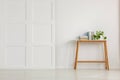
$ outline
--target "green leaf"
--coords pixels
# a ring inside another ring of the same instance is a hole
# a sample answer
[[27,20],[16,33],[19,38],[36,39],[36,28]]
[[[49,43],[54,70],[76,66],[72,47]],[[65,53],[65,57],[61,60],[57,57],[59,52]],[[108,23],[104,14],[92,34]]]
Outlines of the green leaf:
[[104,39],[107,39],[107,37],[104,37]]

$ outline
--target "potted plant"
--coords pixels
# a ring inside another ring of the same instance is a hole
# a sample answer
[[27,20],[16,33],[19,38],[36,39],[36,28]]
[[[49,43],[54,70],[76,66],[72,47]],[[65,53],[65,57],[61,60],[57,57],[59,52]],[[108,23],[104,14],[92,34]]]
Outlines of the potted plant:
[[95,31],[97,32],[93,35],[93,39],[96,40],[104,40],[108,38],[105,36],[103,31]]

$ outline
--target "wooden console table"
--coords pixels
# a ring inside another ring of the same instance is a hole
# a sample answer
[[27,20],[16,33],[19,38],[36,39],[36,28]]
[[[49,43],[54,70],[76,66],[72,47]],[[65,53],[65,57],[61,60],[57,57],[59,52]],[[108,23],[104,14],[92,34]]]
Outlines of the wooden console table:
[[[109,70],[109,66],[108,57],[107,45],[107,41],[105,40],[77,40],[76,54],[75,60],[74,69],[76,70],[78,62],[79,63],[105,63],[105,69],[108,70]],[[82,42],[94,42],[103,43],[104,45],[104,56],[105,54],[104,58],[105,56],[105,60],[101,61],[94,61],[96,60],[91,61],[87,60],[88,61],[79,61],[78,58],[78,53],[81,41]]]

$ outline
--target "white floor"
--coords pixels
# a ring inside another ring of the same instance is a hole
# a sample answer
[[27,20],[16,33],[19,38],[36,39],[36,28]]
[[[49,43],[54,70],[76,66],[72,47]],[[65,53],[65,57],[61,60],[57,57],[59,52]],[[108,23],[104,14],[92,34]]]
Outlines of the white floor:
[[102,70],[76,70],[78,71],[70,70],[0,70],[0,80],[120,80],[120,70],[112,70],[108,71]]

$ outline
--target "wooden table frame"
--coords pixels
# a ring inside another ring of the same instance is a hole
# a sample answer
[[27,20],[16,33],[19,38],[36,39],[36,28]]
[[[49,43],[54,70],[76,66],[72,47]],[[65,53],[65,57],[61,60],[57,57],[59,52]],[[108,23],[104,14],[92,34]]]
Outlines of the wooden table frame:
[[[77,40],[76,53],[75,60],[74,69],[76,70],[78,62],[79,63],[105,63],[105,69],[108,70],[109,70],[109,66],[108,57],[107,45],[107,41],[105,40]],[[103,61],[93,61],[95,60],[91,61],[87,60],[88,61],[78,61],[78,54],[81,41],[82,42],[102,42],[104,45],[104,53],[105,57],[104,55],[105,60]]]

